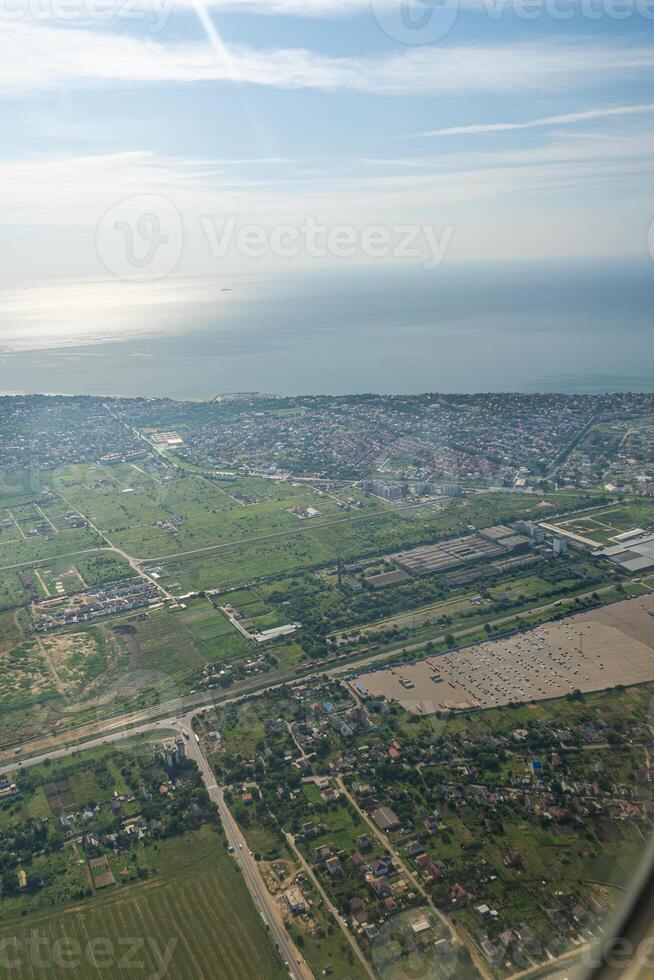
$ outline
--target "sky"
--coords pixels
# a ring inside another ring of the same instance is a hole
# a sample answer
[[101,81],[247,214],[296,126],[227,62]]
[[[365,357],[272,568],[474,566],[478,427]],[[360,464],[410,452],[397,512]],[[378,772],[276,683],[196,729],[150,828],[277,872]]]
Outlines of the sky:
[[654,0],[290,0],[0,0],[0,250],[0,318],[22,308],[26,320],[43,318],[50,294],[20,291],[37,283],[60,284],[61,302],[75,308],[75,284],[157,281],[260,273],[266,270],[410,263],[436,275],[443,263],[648,258],[654,212]]

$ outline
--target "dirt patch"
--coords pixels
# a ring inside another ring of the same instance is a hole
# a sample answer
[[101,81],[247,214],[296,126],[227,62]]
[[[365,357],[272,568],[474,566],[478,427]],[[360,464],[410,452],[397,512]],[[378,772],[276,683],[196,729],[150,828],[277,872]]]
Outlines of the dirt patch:
[[58,818],[64,815],[69,810],[75,806],[75,801],[71,791],[68,780],[64,779],[54,783],[46,785],[44,790],[48,804],[53,815]]
[[60,683],[60,692],[65,695],[70,695],[81,691],[104,664],[98,640],[90,633],[83,632],[48,636],[41,639],[40,643],[44,653]]
[[106,856],[92,859],[88,861],[88,865],[94,888],[97,890],[104,887],[115,884],[115,880]]

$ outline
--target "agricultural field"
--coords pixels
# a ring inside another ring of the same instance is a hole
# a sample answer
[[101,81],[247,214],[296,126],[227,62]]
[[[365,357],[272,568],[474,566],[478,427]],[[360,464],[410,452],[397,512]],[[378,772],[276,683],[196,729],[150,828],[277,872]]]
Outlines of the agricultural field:
[[[140,936],[139,959],[153,972],[160,968],[164,956],[172,976],[236,979],[241,976],[240,965],[246,960],[260,976],[276,980],[284,974],[235,864],[227,854],[215,809],[199,786],[199,776],[193,764],[185,763],[172,782],[157,752],[158,742],[141,738],[90,751],[21,773],[18,778],[19,795],[0,804],[0,838],[21,833],[24,841],[21,856],[28,884],[20,889],[16,883],[16,859],[2,863],[3,896],[0,902],[0,943],[10,938],[16,949],[29,954],[2,975],[19,978],[43,976],[43,964],[30,958],[28,940],[36,930],[43,941],[42,952],[48,956],[57,940],[80,946],[75,975],[90,978],[104,976],[103,963],[95,959],[89,943],[103,939],[107,948],[123,955],[129,939]],[[65,817],[70,827],[80,823],[96,842],[89,853],[76,833],[62,837],[59,820]],[[64,977],[70,974],[56,959],[48,962],[48,975]],[[143,836],[134,839],[121,829],[130,823],[146,828]],[[153,788],[165,780],[167,795],[144,794],[144,784]]]
[[[65,937],[80,944],[81,953],[74,975],[85,980],[106,976],[106,969],[87,951],[93,939],[106,938],[117,959],[124,956],[130,946],[135,952],[134,961],[144,964],[126,976],[154,975],[167,955],[171,975],[187,980],[239,980],[244,962],[264,980],[280,980],[285,975],[238,873],[224,853],[224,847],[217,835],[188,837],[173,847],[160,847],[160,871],[154,879],[119,890],[109,888],[74,909],[30,917],[28,926],[24,921],[0,926],[0,940],[10,936],[26,945],[33,930],[37,930],[49,948]],[[27,958],[17,969],[9,968],[5,975],[17,979],[41,978],[44,972]],[[47,975],[62,978],[70,975],[70,968],[61,969],[51,962]],[[134,948],[134,936],[143,938],[144,944]]]

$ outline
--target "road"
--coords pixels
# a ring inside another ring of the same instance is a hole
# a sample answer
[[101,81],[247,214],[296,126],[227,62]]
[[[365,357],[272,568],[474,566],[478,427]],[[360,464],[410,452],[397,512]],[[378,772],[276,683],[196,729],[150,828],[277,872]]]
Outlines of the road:
[[110,549],[126,561],[137,575],[146,581],[150,584],[155,586],[164,597],[170,600],[174,600],[176,598],[169,592],[155,579],[144,571],[141,566],[141,562],[122,549],[116,546],[102,530],[86,515],[70,502],[63,493],[59,489],[55,489],[56,493],[64,502],[69,509],[77,514],[106,544]]
[[[255,905],[284,964],[288,963],[288,974],[295,980],[314,980],[313,974],[288,935],[280,913],[260,874],[255,860],[248,848],[247,843],[225,802],[222,789],[217,785],[214,774],[193,734],[185,740],[187,755],[196,762],[210,798],[218,807],[228,844],[232,844],[236,848],[235,859],[240,868]],[[13,771],[18,767],[25,768],[41,763],[47,759],[57,759],[72,755],[82,749],[87,750],[138,735],[171,729],[192,733],[193,716],[201,709],[197,709],[182,718],[174,716],[149,722],[136,728],[128,728],[100,737],[66,747],[22,761],[16,761],[0,768],[0,775]]]
[[0,767],[0,775],[5,775],[20,769],[25,769],[40,764],[48,760],[55,760],[110,743],[159,730],[164,731],[175,728],[178,719],[174,716],[166,719],[161,719],[136,727],[131,727],[74,743],[45,753],[27,758],[23,760],[16,756],[13,761]]
[[384,849],[393,851],[393,862],[401,871],[403,876],[433,909],[448,932],[450,938],[455,937],[458,941],[467,946],[469,953],[483,980],[491,980],[492,975],[488,969],[488,965],[475,944],[464,930],[460,928],[453,918],[436,905],[430,894],[401,858],[398,850],[393,848],[389,838],[381,831],[370,817],[367,812],[360,808],[357,801],[344,784],[343,778],[339,775],[337,782],[340,791]]
[[316,890],[321,897],[325,906],[339,927],[345,938],[360,962],[363,968],[371,980],[375,980],[375,975],[361,950],[355,937],[349,929],[343,918],[330,900],[325,890],[313,870],[300,851],[296,844],[295,839],[290,833],[286,832],[285,836],[288,844],[306,875],[312,882]]
[[[291,681],[300,683],[321,675],[337,678],[342,674],[359,673],[369,665],[387,661],[392,662],[406,652],[414,653],[426,647],[428,642],[438,642],[444,639],[445,633],[412,644],[361,657],[355,656],[330,667],[326,664],[300,672],[293,668],[282,668],[260,677],[234,684],[229,690],[197,692],[137,712],[103,720],[74,729],[57,736],[44,737],[22,745],[23,754],[35,753],[42,759],[50,756],[60,743],[70,743],[80,740],[93,739],[96,735],[113,732],[118,726],[123,731],[137,725],[179,714],[188,710],[234,703],[246,697],[258,696],[279,688]],[[527,608],[524,612],[532,614],[556,608],[562,600],[558,599],[546,604]],[[451,632],[458,640],[479,632],[479,624]],[[515,613],[489,620],[494,625],[499,626],[514,619]],[[8,762],[13,758],[12,749],[0,751],[0,760],[4,759]],[[601,594],[613,586],[592,589]],[[580,594],[582,599],[593,594],[589,592]],[[0,772],[16,767],[6,766]]]
[[[290,976],[296,980],[314,980],[312,972],[293,943],[285,927],[275,899],[270,895],[260,873],[256,862],[250,851],[246,840],[226,804],[223,791],[216,781],[215,775],[194,735],[186,740],[187,755],[195,761],[198,766],[209,797],[218,807],[228,844],[235,847],[235,859],[242,873],[255,905],[277,950],[288,970]],[[192,733],[192,713],[176,724],[180,728]]]

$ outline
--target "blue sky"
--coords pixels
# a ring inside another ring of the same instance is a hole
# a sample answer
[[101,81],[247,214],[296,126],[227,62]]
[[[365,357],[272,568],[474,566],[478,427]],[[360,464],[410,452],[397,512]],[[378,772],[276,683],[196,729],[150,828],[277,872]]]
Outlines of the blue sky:
[[[0,7],[1,58],[0,238],[4,281],[112,279],[95,243],[105,213],[126,200],[163,197],[179,213],[185,239],[175,276],[211,276],[217,263],[206,243],[206,221],[219,229],[229,216],[270,229],[283,222],[298,225],[310,215],[327,226],[345,222],[356,228],[428,222],[440,233],[449,227],[448,262],[613,256],[646,259],[653,211],[652,174],[654,155],[654,0],[461,0],[458,9],[410,0],[403,7],[410,24],[423,17],[425,28],[406,27],[401,0],[66,0],[2,0]],[[257,272],[284,259],[223,256],[221,272]],[[357,253],[348,262],[367,261]]]

